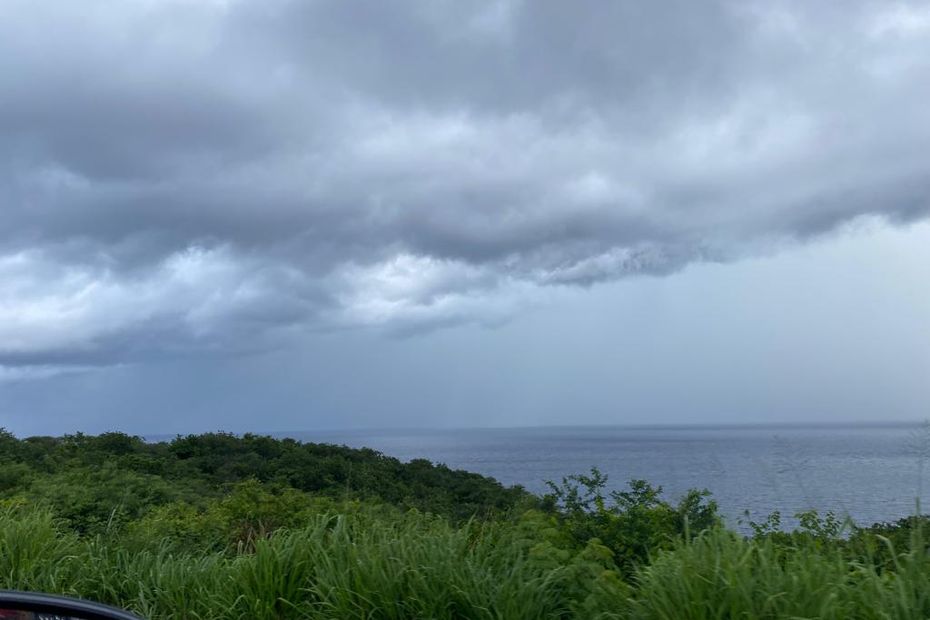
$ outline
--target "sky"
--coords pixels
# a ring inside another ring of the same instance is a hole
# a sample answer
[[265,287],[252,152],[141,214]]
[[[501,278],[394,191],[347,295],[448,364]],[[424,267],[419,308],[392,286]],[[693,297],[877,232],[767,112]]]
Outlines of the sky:
[[679,1],[593,3],[311,0],[6,0],[0,4],[0,425],[20,435],[120,429],[135,433],[587,424],[687,424],[920,420],[930,416],[930,4],[925,2]]

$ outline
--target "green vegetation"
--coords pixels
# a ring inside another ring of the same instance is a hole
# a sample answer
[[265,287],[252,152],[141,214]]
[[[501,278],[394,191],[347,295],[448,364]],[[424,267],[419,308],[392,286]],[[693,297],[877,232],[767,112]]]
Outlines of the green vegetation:
[[360,618],[925,618],[930,616],[930,561],[922,517],[860,529],[814,513],[801,514],[799,531],[782,532],[778,514],[753,527],[749,538],[724,529],[707,491],[693,491],[673,505],[645,481],[631,481],[626,489],[607,493],[607,479],[597,470],[550,484],[550,493],[541,498],[483,477],[420,461],[404,464],[375,452],[253,436],[199,435],[153,445],[121,434],[18,439],[0,430],[0,587],[77,595],[130,608],[149,618]]

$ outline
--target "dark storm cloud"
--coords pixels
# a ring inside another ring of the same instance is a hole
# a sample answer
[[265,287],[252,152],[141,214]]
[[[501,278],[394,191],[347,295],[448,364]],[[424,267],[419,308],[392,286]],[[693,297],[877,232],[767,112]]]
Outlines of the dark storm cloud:
[[930,11],[923,3],[682,2],[614,2],[585,8],[565,3],[352,2],[132,0],[68,3],[22,0],[0,6],[0,366],[94,365],[215,351],[230,353],[279,346],[293,331],[376,325],[407,332],[464,321],[497,323],[552,285],[587,284],[633,273],[666,274],[692,261],[735,259],[774,239],[810,237],[870,213],[901,223],[923,218],[928,210]]

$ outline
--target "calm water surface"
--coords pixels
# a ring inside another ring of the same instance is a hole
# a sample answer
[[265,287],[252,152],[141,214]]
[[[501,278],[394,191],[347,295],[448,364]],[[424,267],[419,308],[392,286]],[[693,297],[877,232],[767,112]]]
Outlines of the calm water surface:
[[302,440],[372,448],[403,460],[422,458],[494,477],[506,485],[519,484],[534,492],[545,491],[545,482],[598,467],[609,476],[609,487],[620,488],[628,479],[643,478],[663,487],[669,497],[675,498],[691,487],[709,488],[732,524],[736,525],[747,510],[755,521],[776,510],[787,516],[806,509],[832,510],[861,524],[900,518],[914,512],[918,495],[922,495],[922,460],[930,448],[920,427],[900,425],[883,427],[624,428],[614,427],[559,427],[508,429],[320,431],[281,434]]

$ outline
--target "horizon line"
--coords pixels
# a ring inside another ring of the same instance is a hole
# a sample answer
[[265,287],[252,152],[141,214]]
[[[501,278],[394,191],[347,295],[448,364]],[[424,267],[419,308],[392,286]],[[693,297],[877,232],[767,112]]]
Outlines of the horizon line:
[[[390,426],[368,427],[332,427],[282,430],[226,430],[220,429],[178,432],[138,433],[125,433],[145,438],[154,437],[169,437],[216,433],[227,433],[238,436],[249,434],[285,438],[295,434],[326,433],[429,432],[533,430],[587,429],[662,430],[735,430],[804,428],[810,429],[851,428],[895,428],[918,427],[924,424],[930,424],[930,418],[920,420],[899,420],[881,421],[875,420],[839,421],[765,422],[731,423],[662,423],[640,424],[553,424],[494,426]],[[123,431],[103,431],[107,432],[125,432]]]

